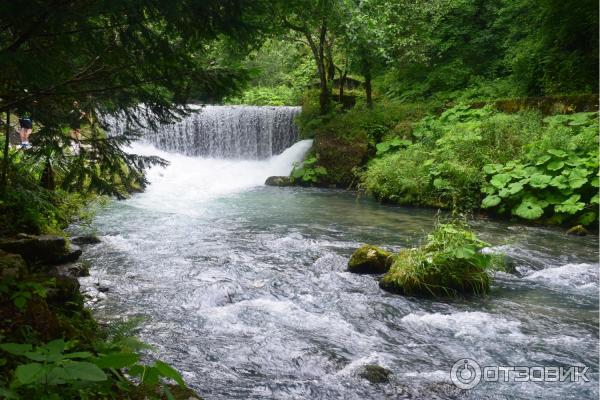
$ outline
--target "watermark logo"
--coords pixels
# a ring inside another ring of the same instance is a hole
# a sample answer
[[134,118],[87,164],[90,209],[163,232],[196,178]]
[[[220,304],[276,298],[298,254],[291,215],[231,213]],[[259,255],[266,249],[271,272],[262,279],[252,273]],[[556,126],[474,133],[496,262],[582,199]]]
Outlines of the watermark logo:
[[569,366],[565,367],[547,366],[535,366],[531,367],[523,366],[482,366],[473,359],[465,358],[455,361],[450,373],[453,384],[459,388],[467,390],[476,387],[481,381],[488,382],[589,382],[587,375],[589,367],[585,366]]
[[456,361],[451,370],[451,380],[456,386],[462,389],[471,389],[480,384],[482,372],[479,364],[474,360],[467,358]]

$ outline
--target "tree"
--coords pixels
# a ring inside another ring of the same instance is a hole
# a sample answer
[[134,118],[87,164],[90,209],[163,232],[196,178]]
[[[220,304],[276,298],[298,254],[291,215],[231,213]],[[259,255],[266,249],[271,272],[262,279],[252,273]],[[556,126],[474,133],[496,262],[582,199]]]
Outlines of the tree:
[[[223,34],[233,37],[239,42],[252,41],[250,33],[256,31],[257,7],[241,0],[211,0],[199,2],[194,0],[126,0],[117,2],[108,0],[20,0],[0,3],[0,113],[30,111],[36,123],[45,128],[35,134],[40,146],[58,145],[60,138],[69,141],[62,131],[65,126],[74,101],[78,101],[86,111],[119,115],[133,125],[143,123],[156,124],[170,121],[188,112],[185,105],[193,93],[196,98],[218,98],[233,91],[246,77],[245,72],[233,66],[220,63],[211,46]],[[111,138],[98,138],[89,145],[98,145],[97,151],[114,152],[132,170],[136,170],[140,162],[127,157],[113,146],[104,146],[107,142],[119,143]],[[90,161],[81,167],[94,164]]]
[[278,3],[277,12],[278,16],[281,20],[282,29],[290,30],[296,34],[296,39],[302,42],[310,49],[314,59],[319,79],[319,93],[320,114],[326,114],[329,110],[331,88],[328,82],[328,71],[332,71],[327,64],[327,57],[332,51],[331,33],[339,25],[338,17],[340,10],[340,2],[336,0],[291,0]]

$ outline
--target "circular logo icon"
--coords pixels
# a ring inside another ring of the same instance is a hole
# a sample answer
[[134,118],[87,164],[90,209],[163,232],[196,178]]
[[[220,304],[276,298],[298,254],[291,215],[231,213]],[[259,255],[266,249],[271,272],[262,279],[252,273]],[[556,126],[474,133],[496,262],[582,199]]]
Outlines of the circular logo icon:
[[471,389],[477,386],[481,380],[482,374],[480,366],[475,360],[464,358],[455,362],[451,370],[451,380],[454,385],[462,389]]

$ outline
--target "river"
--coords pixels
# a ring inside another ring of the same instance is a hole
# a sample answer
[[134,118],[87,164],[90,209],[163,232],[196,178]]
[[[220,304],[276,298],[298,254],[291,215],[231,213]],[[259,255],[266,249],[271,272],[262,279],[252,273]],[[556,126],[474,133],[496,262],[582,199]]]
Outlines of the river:
[[[145,315],[138,333],[143,340],[155,346],[155,355],[177,367],[191,386],[208,399],[489,399],[598,399],[598,236],[571,237],[558,230],[482,220],[471,221],[477,235],[514,259],[520,276],[497,272],[490,295],[481,299],[444,301],[410,298],[383,292],[378,286],[377,277],[351,274],[346,269],[348,257],[363,243],[377,244],[392,251],[416,244],[432,229],[437,217],[434,211],[382,205],[351,192],[327,189],[266,187],[262,184],[269,175],[288,174],[293,162],[302,158],[311,142],[300,141],[280,155],[258,160],[237,160],[195,157],[166,153],[147,145],[136,145],[135,152],[161,155],[172,162],[168,168],[151,170],[149,190],[124,201],[115,201],[100,209],[92,225],[103,242],[86,248],[83,256],[92,263],[91,277],[81,279],[84,290],[98,301],[89,302],[96,316],[103,321]],[[488,366],[589,366],[589,383],[531,382],[483,382],[470,391],[461,391],[450,383],[450,370],[455,361],[468,357]],[[359,375],[365,364],[378,364],[392,371],[389,383],[371,384]],[[109,288],[106,294],[97,291],[98,285]]]

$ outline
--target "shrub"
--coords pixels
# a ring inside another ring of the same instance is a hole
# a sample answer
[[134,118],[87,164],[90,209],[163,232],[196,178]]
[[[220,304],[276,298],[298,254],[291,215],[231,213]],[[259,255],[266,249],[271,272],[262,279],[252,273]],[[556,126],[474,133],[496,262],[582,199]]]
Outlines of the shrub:
[[438,223],[432,233],[428,235],[426,243],[419,247],[403,250],[396,255],[390,270],[380,281],[380,286],[386,290],[410,296],[416,296],[453,297],[461,295],[483,295],[489,292],[491,279],[490,272],[494,269],[502,269],[501,259],[498,255],[484,254],[479,250],[489,245],[477,238],[464,222],[458,221],[453,221],[448,223]]
[[[370,162],[361,180],[361,186],[369,193],[381,200],[410,205],[419,205],[466,210],[479,208],[483,197],[480,189],[484,188],[485,195],[500,196],[489,184],[489,175],[513,160],[522,160],[522,168],[526,168],[530,163],[537,164],[540,158],[547,158],[547,152],[557,148],[572,153],[571,163],[587,163],[590,171],[595,167],[591,152],[597,153],[598,133],[595,113],[586,113],[548,117],[543,119],[539,113],[529,111],[515,114],[500,113],[488,107],[473,109],[463,105],[458,105],[442,113],[439,117],[427,116],[414,125],[412,133],[414,144],[410,145],[398,139],[392,139],[378,144],[376,158]],[[543,208],[553,204],[564,210],[575,210],[564,201],[579,202],[564,188],[564,196],[555,198],[558,203],[551,202]],[[581,198],[589,206],[594,192],[590,187],[593,183],[591,172],[585,175],[590,178],[589,185],[581,188]],[[496,196],[486,200],[483,206],[490,209],[501,203]],[[583,221],[591,220],[592,216],[589,207],[583,210],[586,216]],[[560,173],[569,174],[570,165],[562,166]],[[503,190],[501,198],[507,198],[507,193]],[[497,209],[498,214],[503,214],[505,209]],[[584,171],[580,169],[574,176]]]

